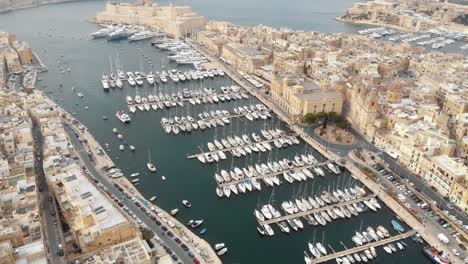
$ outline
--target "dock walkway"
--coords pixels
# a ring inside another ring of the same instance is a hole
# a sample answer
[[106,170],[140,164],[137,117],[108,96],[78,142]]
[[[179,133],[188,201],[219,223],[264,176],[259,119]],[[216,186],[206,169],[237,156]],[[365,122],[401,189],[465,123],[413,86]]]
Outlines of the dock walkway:
[[319,263],[326,262],[332,260],[352,254],[364,251],[371,248],[372,247],[382,246],[391,243],[413,236],[417,234],[417,231],[413,230],[410,230],[410,231],[394,236],[374,242],[360,246],[355,247],[338,252],[315,259],[312,258],[312,263]]
[[[260,179],[268,177],[276,176],[284,173],[296,170],[307,169],[314,167],[322,166],[327,164],[327,162],[318,162],[320,163],[311,164],[307,164],[303,166],[298,166],[291,169],[281,170],[282,171],[273,172],[255,176],[247,179]],[[235,180],[219,184],[217,185],[221,188],[223,188],[231,185],[236,184],[243,182],[245,178],[240,180]],[[316,173],[315,176],[317,176]],[[307,178],[311,179],[308,177],[307,177]]]
[[203,152],[196,154],[188,155],[187,158],[190,159],[197,158],[200,156],[204,156],[207,154],[216,154],[220,152],[225,152],[223,153],[229,152],[232,150],[239,148],[254,146],[258,144],[269,143],[276,141],[274,140],[278,140],[281,138],[285,138],[292,137],[292,135],[289,135],[285,136],[281,136],[283,137],[269,139],[258,141],[258,142],[253,140],[252,143],[239,146],[234,146],[229,148],[225,148],[221,150],[218,150]]
[[303,217],[312,214],[321,212],[330,209],[341,206],[345,206],[349,204],[353,204],[361,202],[372,199],[377,195],[373,194],[372,194],[367,196],[335,204],[328,205],[323,207],[321,207],[314,209],[296,213],[294,214],[289,214],[278,218],[274,218],[272,219],[259,222],[260,225],[276,223],[289,220],[296,218]]

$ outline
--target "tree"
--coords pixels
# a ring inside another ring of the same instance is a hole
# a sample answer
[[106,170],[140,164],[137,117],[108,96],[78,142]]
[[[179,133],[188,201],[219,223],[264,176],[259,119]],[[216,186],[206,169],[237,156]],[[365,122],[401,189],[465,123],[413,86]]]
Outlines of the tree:
[[343,122],[347,120],[343,117],[345,116],[340,115],[338,116],[337,116],[334,118],[336,123]]
[[328,115],[331,119],[335,119],[338,115],[336,112],[332,111],[333,112],[329,112]]
[[317,112],[317,117],[320,119],[322,119],[326,117],[327,115],[327,113],[323,112],[319,112],[318,114]]
[[349,124],[346,120],[344,121],[338,122],[337,121],[336,126],[342,129],[348,129],[350,125]]
[[142,234],[143,239],[145,240],[149,240],[153,238],[154,237],[154,233],[149,229],[144,227],[140,227],[139,229]]
[[304,117],[304,120],[308,123],[315,123],[317,119],[317,116],[315,114],[311,113],[307,113]]

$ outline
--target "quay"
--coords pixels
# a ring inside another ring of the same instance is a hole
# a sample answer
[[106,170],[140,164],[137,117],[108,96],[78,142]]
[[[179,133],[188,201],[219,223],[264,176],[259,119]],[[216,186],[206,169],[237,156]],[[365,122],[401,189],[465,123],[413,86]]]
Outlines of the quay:
[[378,196],[380,200],[384,202],[393,212],[405,220],[405,223],[418,232],[425,241],[440,251],[443,251],[449,254],[450,260],[454,263],[463,263],[460,259],[452,253],[450,249],[440,241],[437,238],[434,234],[439,231],[421,223],[394,198],[387,193],[381,183],[376,182],[365,174],[358,168],[359,164],[356,160],[351,157],[341,157],[331,151],[309,135],[281,109],[264,95],[261,90],[257,89],[251,84],[247,82],[234,70],[230,66],[220,63],[218,59],[209,54],[195,41],[188,41],[189,45],[208,58],[234,80],[238,85],[242,87],[259,100],[276,114],[309,145],[321,153],[325,157],[331,161],[340,163],[351,173],[355,176],[370,190]]
[[331,254],[314,259],[315,258],[311,258],[312,263],[319,263],[326,262],[332,260],[352,254],[364,251],[369,249],[372,247],[376,247],[381,246],[401,240],[408,238],[417,234],[417,230],[410,230],[410,231],[394,236],[374,242],[360,246],[355,247]]
[[218,184],[218,187],[223,188],[232,185],[240,183],[244,181],[244,179],[259,179],[271,177],[286,173],[291,171],[303,169],[308,169],[314,167],[322,166],[327,164],[329,162],[318,162],[320,163],[312,164],[307,164],[303,166],[297,166],[293,168],[264,174],[255,176],[250,178],[246,178],[239,180],[233,180],[231,181]]
[[[222,126],[223,126],[227,123],[224,123],[223,119],[231,119],[235,118],[244,117],[250,113],[244,113],[242,114],[231,114],[227,116],[224,116],[216,118],[208,118],[204,120],[198,119],[197,119],[192,122],[186,122],[183,124],[187,124],[198,123],[198,121],[208,122],[213,121],[220,121],[216,123]],[[165,127],[170,127],[179,125],[179,123],[173,122],[175,123],[166,125],[164,124],[162,118],[160,121],[161,126],[165,129],[167,128]],[[209,128],[211,128],[214,126],[208,126],[204,129],[200,128],[202,130]],[[262,111],[264,113],[269,111]],[[258,114],[261,111],[257,111]],[[254,121],[259,119],[254,119],[256,120],[251,120]],[[263,120],[267,120],[265,119],[260,119]]]
[[257,142],[255,141],[251,141],[253,142],[249,144],[245,144],[241,146],[233,146],[229,148],[225,148],[221,150],[210,151],[204,152],[202,151],[201,153],[188,155],[187,158],[190,159],[198,158],[200,156],[205,156],[208,154],[217,154],[220,152],[224,152],[232,153],[229,151],[239,148],[254,146],[258,144],[269,143],[273,142],[282,138],[293,137],[295,137],[291,135],[289,136],[282,136],[278,138],[275,138],[263,140]]
[[376,197],[375,193],[367,196],[355,199],[352,199],[352,200],[329,205],[310,210],[305,210],[307,211],[300,212],[293,214],[288,214],[284,216],[263,221],[259,222],[260,225],[276,223],[293,219],[306,216],[311,214],[318,213],[331,209],[335,207],[344,206],[370,200]]
[[[88,167],[91,171],[95,171],[95,175],[102,179],[105,186],[110,190],[115,189],[114,184],[117,183],[124,187],[127,191],[144,203],[145,207],[149,210],[153,207],[158,210],[165,213],[165,217],[176,225],[177,229],[168,229],[173,231],[183,239],[192,250],[193,254],[205,263],[221,264],[221,261],[215,252],[206,240],[198,236],[163,209],[156,204],[152,202],[147,201],[144,197],[133,185],[126,177],[122,177],[114,179],[107,176],[107,170],[116,167],[112,160],[103,149],[87,128],[83,125],[70,114],[54,102],[48,97],[44,96],[45,100],[51,105],[56,107],[61,113],[62,123],[70,130],[66,131],[70,139],[73,138],[73,132],[83,140],[82,146],[82,150],[76,150],[83,162],[88,159],[93,167]],[[164,241],[167,237],[161,236],[152,228],[158,238]],[[151,219],[140,219],[148,226]]]
[[33,55],[36,60],[40,66],[41,73],[42,72],[46,72],[47,70],[46,66],[44,64],[38,55],[34,52],[33,51]]

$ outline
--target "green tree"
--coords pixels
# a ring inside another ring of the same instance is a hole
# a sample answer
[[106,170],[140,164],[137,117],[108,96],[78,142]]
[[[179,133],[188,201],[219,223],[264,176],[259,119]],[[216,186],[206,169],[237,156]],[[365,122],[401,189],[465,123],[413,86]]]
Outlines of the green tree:
[[154,237],[154,233],[149,229],[144,227],[140,227],[139,229],[142,234],[143,239],[145,240],[149,240],[153,238]]
[[336,126],[342,129],[348,129],[350,125],[349,124],[347,121],[340,121],[342,122],[338,122],[337,121]]
[[307,113],[306,115],[305,113],[304,120],[308,123],[315,123],[317,119],[317,116],[315,114],[311,113]]
[[339,115],[334,118],[336,123],[342,122],[346,121],[345,117],[341,115]]
[[329,112],[328,114],[331,119],[335,119],[338,115],[336,112],[332,111],[333,112]]
[[317,115],[318,118],[320,119],[324,119],[327,115],[327,113],[323,112],[319,112]]

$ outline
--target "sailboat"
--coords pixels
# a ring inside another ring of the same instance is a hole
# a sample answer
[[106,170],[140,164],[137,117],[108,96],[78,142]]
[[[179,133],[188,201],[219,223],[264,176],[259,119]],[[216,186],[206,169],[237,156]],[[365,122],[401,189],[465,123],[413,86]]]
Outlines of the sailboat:
[[150,151],[148,151],[149,155],[149,160],[147,164],[147,168],[152,172],[155,172],[156,171],[156,167],[152,164],[151,160],[151,156]]

